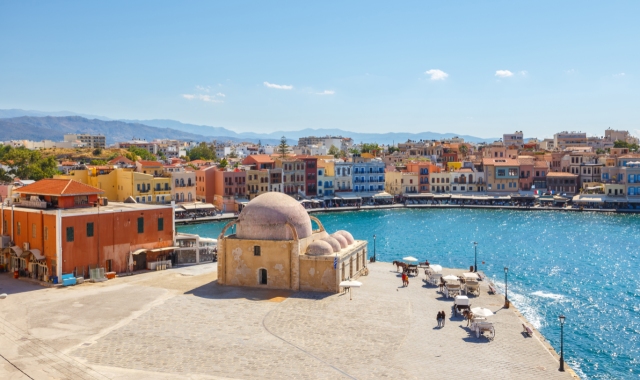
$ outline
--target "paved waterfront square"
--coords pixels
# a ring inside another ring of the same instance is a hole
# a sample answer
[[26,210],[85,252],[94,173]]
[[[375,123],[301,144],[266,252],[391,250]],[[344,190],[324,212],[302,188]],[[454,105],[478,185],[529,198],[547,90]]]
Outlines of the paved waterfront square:
[[[299,378],[303,379],[346,378],[368,379],[387,378],[419,379],[458,376],[504,379],[570,379],[571,374],[557,372],[558,360],[538,335],[529,338],[522,335],[522,318],[512,309],[502,309],[503,299],[501,295],[488,295],[484,283],[480,297],[471,297],[473,306],[485,306],[497,313],[492,317],[497,331],[494,342],[470,333],[463,318],[450,317],[452,301],[443,299],[435,287],[424,285],[424,275],[412,277],[408,288],[403,288],[393,265],[379,262],[370,265],[370,275],[360,278],[364,286],[353,290],[351,301],[348,294],[334,295],[220,287],[215,282],[215,265],[180,268],[125,277],[98,284],[85,284],[71,288],[49,289],[0,275],[0,293],[9,292],[9,298],[0,301],[0,353],[16,367],[1,359],[0,379],[28,379],[20,370],[35,379],[167,379],[179,377],[206,379]],[[445,310],[447,317],[445,328],[437,329],[436,312]]]

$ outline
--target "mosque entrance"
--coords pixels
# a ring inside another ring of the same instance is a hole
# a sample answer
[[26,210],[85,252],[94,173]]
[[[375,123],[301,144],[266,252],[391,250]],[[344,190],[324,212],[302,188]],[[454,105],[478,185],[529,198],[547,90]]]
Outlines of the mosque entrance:
[[261,269],[259,269],[259,284],[262,285],[267,285],[267,270],[263,268]]

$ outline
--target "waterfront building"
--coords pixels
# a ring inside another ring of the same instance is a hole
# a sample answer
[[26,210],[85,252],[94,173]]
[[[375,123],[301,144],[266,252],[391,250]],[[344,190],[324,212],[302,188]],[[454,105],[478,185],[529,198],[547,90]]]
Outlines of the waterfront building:
[[448,173],[451,184],[451,193],[460,193],[485,192],[484,173],[476,170],[470,162],[465,162],[463,167]]
[[418,181],[419,185],[418,191],[421,193],[427,193],[431,192],[430,187],[429,174],[432,173],[438,172],[441,170],[435,165],[429,161],[414,161],[412,162],[407,162],[406,166],[406,170],[410,172],[414,172],[418,173],[419,177]]
[[305,175],[306,173],[305,162],[292,157],[287,157],[283,158],[275,158],[276,168],[282,169],[282,187],[285,194],[293,196],[299,196],[305,193],[304,192],[306,183]]
[[220,210],[224,212],[234,212],[238,211],[238,199],[246,197],[246,172],[237,169],[233,170],[220,170],[214,169],[214,189],[213,204]]
[[402,196],[406,194],[414,194],[418,193],[419,185],[419,174],[416,172],[397,172],[387,172],[385,179],[385,191],[394,196]]
[[430,176],[431,181],[430,188],[432,193],[443,193],[441,192],[449,193],[451,190],[450,186],[451,178],[451,173],[447,171],[441,171],[443,172],[434,173],[432,172]]
[[208,166],[206,167],[202,167],[195,171],[196,179],[196,199],[199,201],[212,204],[214,201],[215,185],[215,173],[217,170],[217,168],[213,166]]
[[[623,186],[623,191],[629,198],[632,203],[640,203],[640,199],[637,199],[640,191],[640,154],[627,154],[616,158],[616,166],[607,166],[601,168],[601,175],[602,181],[606,184],[615,184]],[[615,190],[620,190],[619,186],[613,187],[609,186],[607,190],[611,189],[615,195]]]
[[27,270],[31,277],[46,281],[49,276],[60,276],[64,273],[73,273],[77,276],[86,276],[90,265],[104,268],[108,271],[124,272],[130,269],[129,263],[137,259],[136,269],[146,269],[146,260],[152,260],[173,248],[173,209],[167,206],[103,202],[99,197],[103,190],[68,179],[45,179],[14,191],[20,195],[7,204],[2,204],[1,220],[2,234],[10,244],[3,246],[2,254],[10,264],[12,270]]
[[304,176],[305,185],[304,186],[304,192],[307,197],[314,197],[318,194],[317,175],[317,164],[318,158],[311,156],[297,156],[298,160],[304,162],[305,171]]
[[352,158],[353,164],[352,169],[352,184],[354,192],[380,192],[384,190],[385,182],[385,165],[382,160],[370,158],[365,155],[354,154]]
[[534,162],[533,179],[533,183],[532,188],[542,192],[547,189],[546,177],[550,170],[550,163],[545,160],[535,160]]
[[578,176],[579,175],[565,172],[553,172],[547,174],[546,178],[547,186],[547,190],[551,191],[555,193],[571,195],[575,194],[579,191],[578,182]]
[[170,192],[171,200],[178,202],[193,202],[196,198],[196,172],[184,170],[185,167],[174,165],[164,167],[165,172],[165,176],[169,176],[170,180]]
[[106,148],[106,137],[103,135],[79,134],[64,134],[64,142],[74,142],[79,141],[85,146],[92,148],[99,148],[103,149]]
[[334,188],[335,192],[348,192],[352,191],[352,174],[353,162],[345,162],[340,160],[335,162],[335,174],[336,180]]
[[269,176],[269,191],[274,192],[284,192],[283,183],[283,172],[282,168],[276,168],[268,170]]
[[586,133],[580,132],[569,132],[565,131],[558,133],[554,134],[554,138],[553,147],[557,149],[563,150],[568,147],[583,146],[587,146],[587,138]]
[[332,160],[318,160],[317,166],[318,190],[318,197],[333,197],[334,193],[335,173],[335,162]]
[[520,169],[518,161],[516,159],[508,158],[483,158],[483,164],[488,193],[489,192],[517,192],[520,173]]
[[519,189],[523,191],[528,191],[532,189],[533,182],[534,178],[534,172],[535,162],[534,157],[530,156],[518,156],[517,160],[519,164],[520,168]]
[[[339,283],[347,278],[356,279],[367,266],[367,242],[356,240],[345,230],[329,235],[319,220],[311,215],[293,198],[281,193],[272,192],[263,194],[249,202],[243,209],[238,218],[225,226],[218,238],[218,285],[224,285],[267,288],[272,289],[287,289],[295,291],[316,291],[336,293],[340,291]],[[236,234],[224,235],[232,226],[235,226]],[[317,226],[315,230],[312,226],[312,222]]]
[[507,146],[515,146],[521,149],[524,145],[523,131],[516,131],[515,133],[509,134],[503,134],[503,143]]
[[246,172],[247,179],[246,183],[247,185],[247,189],[246,193],[249,200],[250,200],[264,193],[269,191],[269,170],[265,169],[251,169]]

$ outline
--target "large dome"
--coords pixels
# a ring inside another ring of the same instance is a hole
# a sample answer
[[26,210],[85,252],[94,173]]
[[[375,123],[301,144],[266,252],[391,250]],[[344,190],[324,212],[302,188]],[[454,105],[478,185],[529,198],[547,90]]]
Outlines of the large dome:
[[275,192],[269,192],[260,195],[249,202],[243,209],[238,218],[236,230],[236,236],[241,239],[268,240],[292,240],[293,236],[290,228],[284,224],[288,221],[295,229],[299,239],[305,238],[311,236],[312,232],[312,228],[311,221],[307,212],[301,204],[291,197],[283,193]]

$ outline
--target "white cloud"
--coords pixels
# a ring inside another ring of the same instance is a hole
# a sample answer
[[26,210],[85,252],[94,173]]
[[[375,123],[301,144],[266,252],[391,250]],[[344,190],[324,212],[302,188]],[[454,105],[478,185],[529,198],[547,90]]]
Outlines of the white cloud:
[[220,92],[215,95],[221,97],[225,97],[227,96],[223,93]]
[[223,103],[223,101],[219,99],[215,98],[215,96],[213,96],[205,94],[183,94],[182,97],[188,100],[193,100],[195,99],[200,100],[205,102],[216,103]]
[[495,76],[502,78],[505,78],[510,77],[514,75],[511,71],[507,70],[497,70],[495,74]]
[[331,90],[325,90],[321,92],[318,92],[315,94],[320,95],[334,95],[335,93],[335,91]]
[[442,80],[446,79],[449,75],[443,71],[438,69],[431,69],[427,71],[426,70],[425,74],[429,75],[431,80]]
[[182,97],[186,99],[191,100],[195,98],[195,95],[189,94],[183,94]]
[[613,75],[614,78],[617,78],[624,77],[626,74],[623,72],[616,74]]
[[523,76],[528,76],[528,71],[524,70],[523,70],[519,72],[521,73],[520,74]]
[[291,85],[283,85],[273,84],[265,81],[264,83],[263,81],[264,86],[268,87],[269,88],[280,89],[285,90],[289,90],[293,89],[293,86]]
[[211,87],[209,86],[206,87],[197,85],[196,88],[196,89],[200,91],[209,93]]

